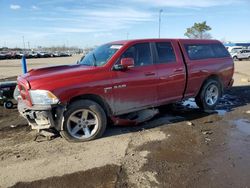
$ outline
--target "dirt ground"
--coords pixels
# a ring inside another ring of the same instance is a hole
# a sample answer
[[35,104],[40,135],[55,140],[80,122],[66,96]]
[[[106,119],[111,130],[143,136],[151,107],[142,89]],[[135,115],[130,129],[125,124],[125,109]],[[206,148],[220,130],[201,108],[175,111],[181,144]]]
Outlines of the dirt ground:
[[[70,57],[66,57],[46,58],[38,58],[28,59],[26,60],[28,69],[38,68],[48,66],[54,66],[59,65],[72,64],[74,63],[81,58],[82,55],[74,55]],[[7,60],[0,60],[0,79],[8,78],[11,77],[19,75],[22,73],[21,63],[21,59],[9,59]]]
[[[36,133],[27,126],[25,121],[18,114],[16,109],[6,110],[0,107],[0,187],[72,187],[183,187],[250,187],[250,82],[247,81],[250,77],[250,60],[235,63],[235,86],[226,92],[219,104],[216,111],[207,113],[200,111],[191,100],[176,105],[160,107],[160,113],[150,121],[134,127],[109,127],[103,138],[89,142],[81,143],[69,143],[59,137],[50,141],[44,139],[34,140]],[[0,61],[1,78],[16,76],[19,70],[18,62],[14,62],[12,73],[6,76],[2,68],[6,62]],[[55,65],[60,63],[59,58],[42,60],[47,65],[47,60],[56,61]],[[68,61],[78,57],[72,57],[61,62]],[[10,67],[5,69],[10,70]]]

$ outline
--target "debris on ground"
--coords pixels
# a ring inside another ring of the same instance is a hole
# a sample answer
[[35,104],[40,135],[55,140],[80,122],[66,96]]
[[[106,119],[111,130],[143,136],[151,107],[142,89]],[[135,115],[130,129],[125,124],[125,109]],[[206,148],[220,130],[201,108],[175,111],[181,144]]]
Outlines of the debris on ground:
[[210,141],[211,143],[211,139],[206,137],[205,139],[205,143],[208,144],[209,144]]
[[210,135],[214,133],[210,130],[202,130],[202,132],[201,130],[202,134],[206,135]]
[[185,123],[189,126],[195,126],[194,123],[193,123],[189,121]]
[[20,155],[16,155],[16,158],[20,158],[21,156]]
[[11,128],[15,128],[19,125],[12,125],[14,124],[10,125]]
[[[48,130],[44,131],[46,130],[41,130],[43,131],[38,132],[34,140],[35,141],[37,142],[48,141],[52,140],[58,136],[54,131]],[[46,139],[41,139],[41,138],[45,138]]]

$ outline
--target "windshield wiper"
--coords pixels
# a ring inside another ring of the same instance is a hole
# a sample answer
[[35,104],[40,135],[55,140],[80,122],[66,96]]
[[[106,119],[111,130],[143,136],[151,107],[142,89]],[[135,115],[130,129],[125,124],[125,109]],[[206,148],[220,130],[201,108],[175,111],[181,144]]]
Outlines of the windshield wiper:
[[93,65],[96,67],[97,66],[96,62],[96,58],[93,52],[92,56],[93,54],[94,61]]

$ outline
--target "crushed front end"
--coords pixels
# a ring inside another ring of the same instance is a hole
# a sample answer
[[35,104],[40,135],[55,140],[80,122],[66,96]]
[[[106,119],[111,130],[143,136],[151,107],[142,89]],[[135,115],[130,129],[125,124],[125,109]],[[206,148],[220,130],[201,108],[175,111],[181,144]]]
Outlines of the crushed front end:
[[59,131],[61,127],[60,125],[61,125],[63,114],[65,108],[63,105],[59,104],[59,100],[49,91],[43,90],[32,90],[30,86],[28,81],[21,77],[19,77],[18,80],[18,89],[19,93],[18,100],[18,109],[20,114],[28,121],[29,125],[31,125],[32,129],[36,129],[38,130],[49,129],[53,128]]

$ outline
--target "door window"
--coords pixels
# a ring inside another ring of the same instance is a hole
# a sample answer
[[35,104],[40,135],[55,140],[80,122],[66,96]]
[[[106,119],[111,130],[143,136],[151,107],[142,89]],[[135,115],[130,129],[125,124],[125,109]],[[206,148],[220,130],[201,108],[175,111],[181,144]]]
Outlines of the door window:
[[176,60],[176,59],[175,55],[174,50],[170,42],[158,42],[160,43],[156,43],[156,47],[158,55],[159,61],[159,63],[166,63],[175,62]]
[[142,66],[151,65],[153,61],[152,62],[152,57],[149,43],[142,43],[134,45],[128,49],[123,53],[122,58],[133,58],[135,63],[135,66]]

